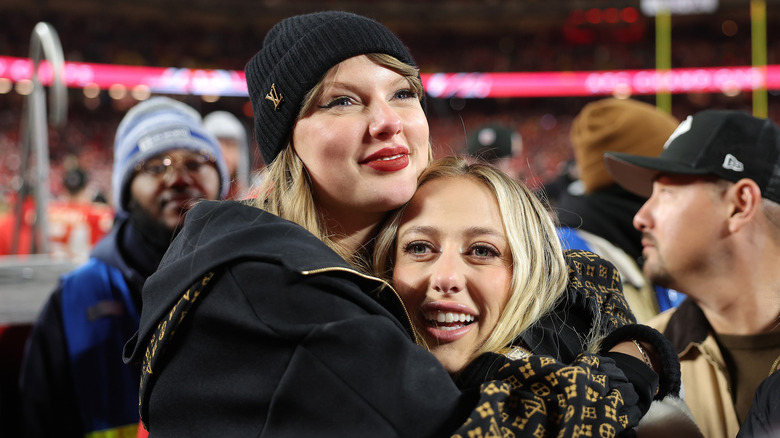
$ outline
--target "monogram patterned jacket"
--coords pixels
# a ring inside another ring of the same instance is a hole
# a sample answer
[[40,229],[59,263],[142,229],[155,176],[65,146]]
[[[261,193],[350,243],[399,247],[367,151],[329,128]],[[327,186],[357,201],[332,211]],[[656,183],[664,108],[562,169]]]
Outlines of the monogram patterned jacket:
[[[680,386],[679,362],[670,342],[654,329],[637,324],[621,289],[620,275],[612,263],[589,251],[565,251],[569,272],[568,288],[552,311],[514,341],[502,355],[482,355],[457,376],[456,381],[462,389],[480,388],[484,397],[487,389],[496,387],[496,380],[504,381],[516,390],[523,386],[535,395],[549,396],[557,391],[549,385],[562,383],[569,398],[547,403],[527,404],[518,416],[517,409],[505,409],[516,396],[509,393],[497,396],[502,400],[504,422],[499,424],[472,415],[466,425],[468,433],[459,436],[500,436],[473,432],[475,429],[499,431],[502,436],[525,436],[531,430],[534,436],[635,436],[641,429],[649,432],[643,437],[670,433],[674,436],[701,437],[686,404],[679,398]],[[652,344],[660,358],[662,371],[660,378],[641,361],[625,355],[607,352],[615,343],[632,338],[639,339]],[[587,375],[594,368],[608,376],[613,387],[618,388],[620,382],[630,382],[634,391],[612,391],[596,383],[602,377]],[[597,400],[601,397],[616,402],[598,407],[577,401],[582,395]],[[621,402],[633,408],[622,419],[614,413]],[[631,414],[641,412],[642,418],[636,429],[625,424],[636,424]],[[621,400],[621,396],[631,393],[637,397],[630,400]],[[589,355],[586,351],[600,351],[601,356]],[[561,364],[573,362],[570,367]]]
[[654,382],[631,383],[613,359],[584,354],[569,366],[543,355],[511,361],[502,356],[485,359],[498,366],[492,379],[470,388],[459,388],[433,355],[413,343],[407,312],[390,287],[380,280],[358,273],[320,241],[300,227],[255,208],[235,202],[202,202],[188,213],[184,228],[174,241],[156,273],[149,278],[143,290],[144,303],[139,332],[125,347],[125,362],[143,362],[139,412],[152,437],[183,436],[195,437],[232,436],[289,437],[312,436],[371,437],[494,436],[587,436],[614,436],[635,425],[643,413],[636,386],[654,390]]

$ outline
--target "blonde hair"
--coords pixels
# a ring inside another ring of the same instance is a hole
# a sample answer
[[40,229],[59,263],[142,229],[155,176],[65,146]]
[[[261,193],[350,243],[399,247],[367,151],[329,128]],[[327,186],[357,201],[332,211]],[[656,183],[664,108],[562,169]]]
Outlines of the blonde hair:
[[[495,328],[483,344],[471,355],[470,360],[485,352],[501,352],[520,334],[526,330],[552,308],[564,291],[568,280],[568,270],[563,251],[557,236],[555,224],[541,201],[525,186],[494,167],[483,163],[470,163],[463,157],[447,157],[436,161],[423,172],[418,181],[418,188],[431,181],[444,178],[468,178],[481,183],[493,192],[497,200],[512,258],[512,278],[508,300]],[[375,274],[389,282],[392,278],[393,262],[396,246],[396,235],[403,213],[402,208],[388,219],[377,237],[374,253]]]
[[[264,170],[253,205],[302,226],[326,244],[354,267],[366,272],[370,270],[367,260],[367,254],[352,254],[333,240],[323,218],[314,201],[311,183],[302,161],[293,148],[290,135],[287,144],[273,161]],[[424,92],[417,68],[402,62],[390,55],[375,53],[365,55],[373,62],[405,77],[422,102],[424,98]],[[324,88],[324,83],[322,79],[305,95],[297,118],[299,119],[309,114],[313,109]],[[429,162],[432,155],[432,149],[429,144]],[[338,68],[338,64],[331,69]]]

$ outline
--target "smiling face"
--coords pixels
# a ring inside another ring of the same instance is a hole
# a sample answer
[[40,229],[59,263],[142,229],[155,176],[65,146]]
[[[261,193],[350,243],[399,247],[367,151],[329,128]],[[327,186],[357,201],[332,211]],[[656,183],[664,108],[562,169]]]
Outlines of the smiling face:
[[311,180],[314,199],[317,206],[326,216],[338,222],[347,223],[367,214],[375,218],[407,202],[415,192],[417,178],[428,163],[428,149],[429,127],[417,94],[413,91],[406,77],[373,62],[365,54],[344,60],[328,72],[323,81],[323,87],[312,110],[297,121],[293,130],[292,143],[295,151],[302,161]]
[[393,283],[410,314],[414,325],[423,336],[432,352],[450,373],[458,372],[492,332],[508,300],[512,276],[512,257],[505,233],[498,204],[493,192],[481,183],[470,177],[454,177],[434,180],[422,185],[411,200],[402,217],[397,236]]
[[145,165],[150,171],[138,170],[132,180],[130,186],[130,193],[133,200],[131,208],[141,208],[151,220],[172,232],[180,225],[187,211],[199,200],[214,200],[218,198],[220,189],[220,176],[212,160],[203,160],[206,155],[185,149],[173,149],[146,160]]

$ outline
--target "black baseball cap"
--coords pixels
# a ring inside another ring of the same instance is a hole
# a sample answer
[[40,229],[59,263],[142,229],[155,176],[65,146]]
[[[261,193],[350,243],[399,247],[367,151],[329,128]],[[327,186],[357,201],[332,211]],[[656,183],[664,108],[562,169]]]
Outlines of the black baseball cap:
[[508,127],[497,124],[486,124],[475,131],[467,138],[467,150],[470,155],[482,158],[488,161],[493,161],[500,158],[513,156],[513,140],[520,135]]
[[638,195],[647,197],[651,196],[653,180],[661,173],[692,175],[713,175],[732,182],[745,178],[753,179],[760,188],[764,198],[780,203],[780,128],[769,119],[758,118],[741,111],[729,110],[706,110],[690,116],[676,128],[664,145],[664,149],[658,157],[648,157],[616,152],[605,152],[604,157],[606,168],[618,184]]

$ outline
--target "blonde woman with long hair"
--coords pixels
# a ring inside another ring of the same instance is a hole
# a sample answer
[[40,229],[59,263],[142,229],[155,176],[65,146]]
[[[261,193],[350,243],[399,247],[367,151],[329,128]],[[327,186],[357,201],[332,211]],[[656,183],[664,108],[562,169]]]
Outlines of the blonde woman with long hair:
[[[492,166],[458,157],[447,157],[434,162],[419,178],[418,190],[408,204],[392,215],[378,235],[374,258],[377,275],[391,282],[409,312],[417,341],[435,355],[462,389],[473,389],[504,374],[504,379],[515,383],[538,373],[531,362],[523,361],[539,355],[559,357],[590,352],[613,358],[621,369],[626,369],[628,378],[649,404],[656,369],[662,374],[663,386],[679,385],[678,369],[674,368],[674,354],[665,340],[649,328],[637,325],[620,288],[620,278],[613,265],[595,254],[584,251],[563,251],[552,219],[544,205],[528,188]],[[639,436],[652,436],[659,431],[672,436],[697,436],[698,431],[688,409],[675,392],[667,389],[649,411],[650,417],[640,422]],[[634,337],[642,338],[647,333],[654,352],[650,353]],[[591,415],[607,426],[610,416],[593,411]],[[575,393],[588,390],[575,384],[569,391]],[[672,363],[670,368],[656,365],[653,360]],[[555,409],[537,417],[555,418]],[[519,363],[518,372],[504,372]],[[505,413],[511,418],[513,410],[510,406]],[[566,430],[565,420],[559,427]],[[565,359],[578,361],[581,357]]]
[[[421,298],[419,289],[427,289],[436,300],[443,296],[443,302],[452,301],[468,293],[468,287],[480,287],[479,283],[496,277],[495,271],[486,277],[478,277],[480,271],[491,270],[493,259],[501,263],[498,274],[506,277],[506,286],[499,294],[494,290],[486,292],[490,298],[499,301],[488,328],[462,352],[451,366],[444,365],[453,374],[482,353],[502,351],[521,333],[527,330],[554,306],[565,290],[568,270],[552,219],[543,205],[528,188],[487,164],[470,164],[463,158],[449,157],[437,161],[423,173],[419,181],[418,193],[406,207],[393,215],[377,238],[375,265],[379,275],[391,281],[412,315],[412,320],[423,341],[434,353],[446,344],[435,335],[454,330],[452,322],[440,321],[442,329],[437,328],[436,320],[426,319],[446,312],[420,310]],[[419,211],[436,197],[451,194],[453,199],[443,198],[441,208],[427,209],[428,217]],[[438,283],[447,279],[455,293],[446,294]],[[471,322],[471,309],[467,326],[476,326],[485,323],[483,316]],[[421,269],[426,281],[416,281],[419,275],[414,269]],[[449,248],[455,257],[451,264],[446,258]],[[484,256],[472,255],[469,251],[482,251]],[[466,273],[461,275],[454,263]],[[476,273],[475,278],[470,278],[468,273]],[[442,247],[449,242],[450,248]]]

